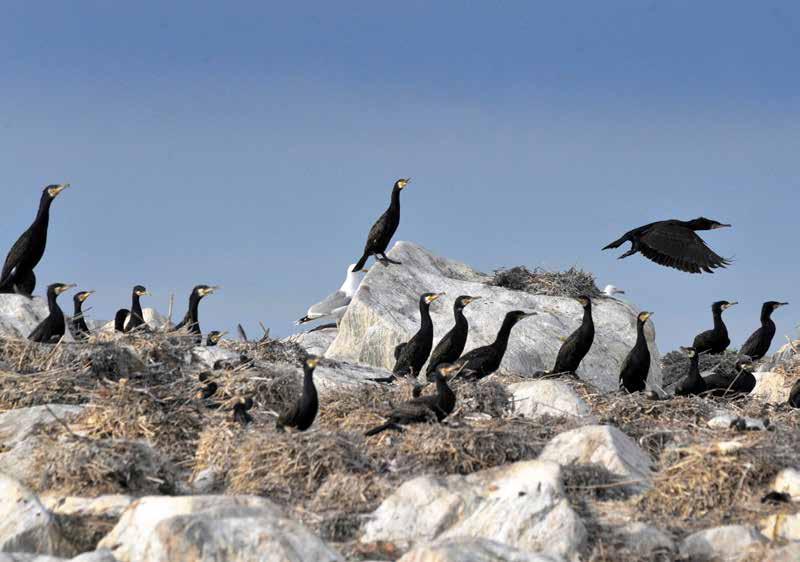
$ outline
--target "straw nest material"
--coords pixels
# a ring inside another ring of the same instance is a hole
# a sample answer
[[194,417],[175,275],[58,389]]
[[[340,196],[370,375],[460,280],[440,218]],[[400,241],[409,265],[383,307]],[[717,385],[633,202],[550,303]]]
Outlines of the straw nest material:
[[490,282],[491,285],[541,295],[566,297],[571,296],[599,296],[601,293],[597,286],[593,274],[574,267],[564,271],[556,272],[548,271],[537,267],[532,271],[523,266],[512,267],[512,268],[495,270],[494,277]]
[[[729,350],[720,354],[714,354],[704,353],[699,356],[699,366],[701,373],[713,372],[727,377],[732,380],[737,376],[736,363],[741,357],[737,352]],[[668,388],[676,384],[688,374],[690,360],[686,354],[679,350],[675,350],[664,355],[661,360],[663,387]]]

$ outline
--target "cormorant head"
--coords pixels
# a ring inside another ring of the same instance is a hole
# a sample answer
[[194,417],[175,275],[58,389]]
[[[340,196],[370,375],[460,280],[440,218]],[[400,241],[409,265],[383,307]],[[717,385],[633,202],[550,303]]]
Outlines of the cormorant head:
[[704,217],[701,217],[688,221],[688,225],[694,230],[711,230],[733,226],[730,224],[726,224],[713,220]]
[[313,373],[314,370],[318,365],[320,361],[319,357],[311,355],[306,358],[304,362],[304,371],[307,373]]
[[581,304],[581,306],[584,308],[590,307],[592,303],[591,302],[591,298],[586,295],[582,295],[574,298]]
[[421,304],[429,305],[447,293],[424,293],[420,298]]
[[91,290],[93,291],[85,291],[75,294],[74,299],[75,303],[82,303],[86,301],[95,291]]
[[439,378],[446,380],[453,380],[465,367],[466,363],[458,364],[442,363],[437,366],[436,370],[432,373],[434,382]]
[[507,313],[505,319],[506,320],[511,322],[516,323],[525,318],[537,315],[537,312],[527,312],[519,310],[515,310]]
[[480,299],[482,297],[476,296],[472,296],[462,295],[457,298],[455,302],[455,308],[459,310],[463,310],[466,306],[475,301]]
[[208,335],[207,339],[211,344],[215,345],[219,343],[219,342],[228,332],[211,331]]
[[63,293],[76,286],[75,284],[54,283],[48,286],[48,293],[51,293],[57,296]]
[[783,306],[790,304],[787,302],[769,301],[764,303],[763,307],[764,309],[775,310]]
[[739,303],[735,301],[732,302],[728,301],[718,301],[712,304],[712,311],[716,313],[720,313]]
[[689,358],[694,358],[697,354],[695,348],[691,347],[685,347],[681,346],[680,348],[682,352],[686,354]]
[[643,311],[638,314],[637,318],[638,322],[643,324],[644,323],[653,315],[653,312],[645,311]]
[[396,181],[393,188],[399,191],[402,190],[410,183],[411,179],[412,178],[401,178]]
[[217,286],[199,285],[194,287],[192,294],[198,298],[202,298],[213,293],[221,287]]
[[746,355],[742,355],[737,360],[735,366],[737,370],[750,372],[754,366],[754,362],[752,358]]
[[51,200],[55,199],[62,191],[71,185],[67,183],[62,184],[51,184],[44,188],[43,192],[43,196]]
[[137,297],[147,296],[151,296],[151,292],[150,294],[145,287],[140,285],[138,285],[133,288],[133,295]]

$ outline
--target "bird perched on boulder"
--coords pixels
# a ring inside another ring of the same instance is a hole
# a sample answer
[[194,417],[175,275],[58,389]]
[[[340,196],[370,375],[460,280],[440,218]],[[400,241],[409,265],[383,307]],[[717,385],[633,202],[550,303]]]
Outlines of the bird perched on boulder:
[[727,328],[722,319],[722,312],[739,303],[736,302],[722,301],[718,301],[712,304],[712,313],[714,325],[713,329],[698,334],[694,339],[692,346],[697,353],[701,353],[708,352],[714,354],[719,354],[724,352],[730,344],[730,340]]
[[426,370],[426,378],[432,382],[431,376],[439,364],[446,363],[451,363],[457,360],[462,354],[464,350],[468,336],[469,324],[464,314],[464,308],[471,303],[481,298],[466,295],[462,295],[457,298],[454,304],[454,310],[455,324],[453,328],[443,336],[432,352]]
[[87,324],[86,324],[82,308],[83,303],[95,292],[93,291],[84,291],[76,294],[73,299],[74,311],[70,324],[72,336],[77,341],[85,341],[90,335],[90,331]]
[[143,312],[140,301],[141,297],[151,295],[144,286],[138,285],[133,288],[132,295],[132,305],[130,311],[130,315],[125,328],[126,333],[139,329],[146,332],[148,329],[143,317]]
[[643,311],[637,315],[637,338],[635,344],[623,362],[619,377],[620,387],[630,393],[639,392],[645,390],[651,362],[651,356],[649,350],[644,328],[647,321],[652,315],[652,312]]
[[396,181],[392,190],[390,206],[371,228],[368,235],[363,254],[352,271],[357,272],[361,270],[370,256],[376,255],[379,261],[385,264],[393,264],[400,265],[400,262],[389,259],[385,253],[387,248],[399,225],[400,219],[400,192],[411,182],[410,178],[401,178]]
[[278,418],[276,422],[276,430],[283,431],[285,427],[292,427],[300,431],[305,431],[312,425],[318,412],[318,394],[313,379],[314,370],[319,363],[319,358],[312,356],[306,359],[303,364],[304,376],[302,394],[294,404],[281,415]]
[[363,279],[363,275],[367,270],[362,268],[360,272],[355,271],[356,265],[352,264],[348,266],[345,280],[337,291],[331,294],[321,301],[311,306],[308,310],[305,316],[296,321],[297,325],[318,320],[329,319],[338,322],[344,314]]
[[585,295],[576,298],[583,308],[583,317],[581,325],[564,341],[559,351],[553,368],[550,373],[554,374],[565,373],[575,375],[580,364],[591,348],[595,334],[595,329],[592,314],[592,302],[590,297]]
[[693,348],[681,347],[681,350],[689,357],[690,361],[689,369],[686,377],[681,380],[676,387],[675,392],[676,396],[699,395],[703,393],[707,390],[707,386],[700,373],[699,364],[699,358],[700,354]]
[[436,394],[417,397],[396,407],[389,415],[385,423],[366,432],[364,436],[372,436],[389,429],[402,431],[402,426],[418,423],[433,422],[441,422],[454,410],[456,402],[456,396],[447,383],[448,378],[452,379],[462,368],[452,364],[440,364],[431,376],[437,387]]
[[57,343],[64,336],[66,328],[65,318],[63,312],[57,302],[57,297],[64,292],[74,287],[74,284],[55,283],[48,286],[47,294],[49,313],[47,317],[32,331],[28,338],[31,341],[42,343]]
[[462,378],[475,381],[485,378],[498,370],[506,353],[512,328],[522,319],[536,315],[536,312],[527,312],[516,310],[507,313],[494,342],[490,345],[476,348],[465,354],[454,363],[461,371]]
[[763,358],[769,350],[774,336],[776,332],[776,326],[774,322],[771,318],[772,313],[779,308],[790,304],[786,302],[769,301],[763,303],[760,316],[761,325],[746,341],[740,349],[740,353],[749,357],[755,361]]
[[17,293],[31,297],[36,285],[34,270],[44,255],[48,233],[50,209],[52,201],[71,184],[55,184],[45,187],[42,193],[37,214],[32,224],[18,239],[12,247],[7,256],[0,275],[0,293]]
[[192,290],[190,294],[188,309],[182,321],[175,326],[175,331],[186,329],[192,334],[196,343],[202,343],[202,334],[199,323],[199,318],[198,314],[200,301],[205,297],[219,290],[219,286],[197,285]]
[[713,273],[713,269],[725,267],[730,264],[730,260],[723,258],[712,251],[695,231],[712,230],[732,226],[701,217],[690,221],[670,220],[651,223],[629,231],[620,238],[604,247],[603,250],[617,248],[627,241],[631,243],[631,249],[618,258],[623,259],[638,252],[657,264],[690,273]]

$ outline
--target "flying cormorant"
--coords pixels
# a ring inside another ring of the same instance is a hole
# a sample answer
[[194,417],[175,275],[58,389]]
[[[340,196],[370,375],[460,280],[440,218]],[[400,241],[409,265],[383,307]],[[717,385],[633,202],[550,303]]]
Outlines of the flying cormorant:
[[125,332],[131,332],[142,326],[145,326],[141,330],[147,331],[147,326],[143,318],[143,313],[140,301],[141,296],[150,296],[150,294],[144,286],[138,285],[133,288],[132,295],[132,304],[130,312],[130,317],[125,327]]
[[412,338],[404,345],[394,366],[393,373],[394,377],[410,375],[416,378],[430,355],[433,344],[434,329],[429,310],[431,304],[445,294],[443,293],[425,293],[420,296],[419,307],[421,319],[420,328]]
[[338,322],[344,314],[359,286],[367,270],[362,268],[361,272],[354,272],[356,264],[351,264],[347,270],[346,278],[339,289],[325,298],[325,299],[311,306],[308,310],[306,315],[295,322],[298,325],[317,320],[330,318],[338,323]]
[[697,353],[709,352],[713,354],[719,354],[724,352],[730,344],[730,341],[727,329],[722,319],[722,312],[737,304],[737,302],[719,301],[712,304],[712,311],[714,326],[712,330],[705,331],[697,335],[694,339],[692,346]]
[[436,394],[417,397],[396,407],[389,415],[385,423],[366,432],[364,436],[372,436],[388,429],[402,431],[402,426],[411,424],[437,421],[441,422],[454,410],[456,402],[456,396],[447,383],[448,377],[452,377],[460,371],[461,367],[449,364],[440,364],[431,376],[437,387]]
[[197,344],[202,343],[202,334],[199,323],[198,310],[200,301],[206,296],[212,294],[220,288],[217,286],[199,285],[194,287],[190,294],[188,309],[182,321],[175,326],[175,331],[186,328],[190,334],[194,334],[194,339]]
[[400,219],[400,192],[410,183],[410,178],[402,179],[395,182],[392,192],[390,206],[371,228],[365,246],[363,254],[353,270],[357,272],[361,270],[370,256],[375,255],[377,259],[385,264],[399,264],[401,263],[390,259],[384,254],[399,225]]
[[54,184],[44,188],[41,197],[38,212],[32,224],[18,239],[12,247],[7,256],[0,277],[0,293],[18,293],[30,297],[35,289],[36,281],[34,270],[43,256],[46,245],[49,221],[49,215],[51,203],[70,184]]
[[302,431],[307,430],[313,423],[318,412],[318,394],[313,379],[314,371],[319,362],[319,358],[311,356],[305,360],[303,366],[304,376],[302,393],[298,400],[277,419],[275,428],[279,431],[283,431],[285,427],[292,427]]
[[765,356],[769,349],[776,331],[776,326],[771,317],[773,311],[781,307],[790,304],[785,302],[770,301],[763,303],[760,317],[761,325],[746,341],[740,349],[740,353],[748,356],[754,361],[759,360]]
[[216,346],[219,342],[228,332],[210,331],[207,337],[206,344],[207,347],[211,347]]
[[74,284],[55,283],[48,286],[47,294],[49,313],[47,317],[32,331],[28,338],[31,341],[42,343],[56,343],[64,336],[66,327],[64,315],[57,302],[58,295],[74,287]]
[[696,231],[717,229],[732,226],[701,217],[690,221],[670,220],[656,222],[631,230],[615,241],[606,246],[603,250],[617,248],[625,242],[631,242],[631,249],[618,258],[622,259],[640,251],[646,258],[660,265],[691,273],[713,272],[715,268],[726,267],[731,262],[713,252],[696,233]]
[[584,311],[581,325],[564,341],[559,351],[553,368],[550,373],[554,374],[567,373],[575,375],[578,368],[581,362],[591,348],[595,333],[595,329],[592,316],[592,304],[590,296],[581,296],[576,298],[583,308]]
[[520,320],[538,314],[534,312],[527,312],[516,310],[507,313],[494,342],[490,345],[476,348],[470,351],[454,362],[462,371],[461,376],[468,380],[479,380],[490,375],[499,369],[507,348],[511,330]]
[[76,294],[73,299],[74,307],[74,313],[71,319],[71,331],[73,338],[77,341],[85,341],[90,335],[90,331],[85,321],[82,309],[83,304],[95,291],[84,291]]
[[252,397],[248,397],[247,399],[238,401],[233,408],[233,421],[245,426],[253,421],[253,417],[249,414],[249,410],[253,407],[254,403]]
[[694,348],[681,347],[681,349],[690,359],[689,370],[686,377],[679,382],[675,389],[675,395],[679,396],[696,395],[700,395],[707,390],[707,386],[704,380],[700,374],[699,365],[699,355]]
[[620,388],[625,390],[630,393],[644,391],[646,387],[646,382],[650,367],[651,359],[644,328],[646,322],[651,317],[653,312],[640,312],[637,318],[637,338],[635,344],[624,361],[620,373]]
[[426,370],[426,378],[432,382],[431,376],[439,364],[446,363],[452,363],[458,359],[462,354],[464,350],[468,336],[469,325],[463,311],[466,306],[481,298],[465,295],[457,298],[454,304],[454,309],[455,325],[438,343],[431,354]]
[[741,356],[737,361],[735,365],[736,375],[732,378],[728,375],[718,372],[713,373],[703,378],[708,390],[711,395],[719,397],[728,397],[740,395],[747,395],[755,388],[756,380],[752,372],[754,366],[753,361],[749,356]]

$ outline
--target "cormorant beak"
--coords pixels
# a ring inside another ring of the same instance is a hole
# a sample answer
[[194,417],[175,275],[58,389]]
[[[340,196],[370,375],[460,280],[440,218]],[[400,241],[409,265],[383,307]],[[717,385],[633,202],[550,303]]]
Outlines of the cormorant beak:
[[319,358],[315,357],[310,357],[312,358],[308,358],[306,362],[309,367],[312,368],[316,368],[319,363]]
[[522,315],[521,319],[530,317],[538,315],[538,313],[536,312],[529,312]]
[[54,198],[60,194],[66,188],[70,187],[69,182],[64,184],[58,184],[48,189],[49,195]]
[[95,293],[95,292],[96,291],[92,290],[91,291],[87,291],[81,294],[79,298],[80,302],[85,302],[91,295]]
[[199,291],[202,297],[215,293],[214,292],[220,289],[222,287],[216,286],[212,286],[199,290],[201,291]]
[[717,223],[711,227],[711,230],[729,227],[732,227],[732,225],[730,224]]
[[617,290],[616,293],[619,294],[625,294],[625,291],[623,290]]
[[650,317],[655,313],[651,312],[643,312],[641,315],[642,318],[645,322],[650,319]]
[[411,179],[412,178],[408,178],[402,179],[402,178],[397,181],[397,185],[399,189],[403,189],[410,183]]
[[439,369],[440,373],[444,375],[445,380],[452,381],[463,371],[466,366],[466,362],[459,365],[451,365],[448,367],[442,367]]
[[138,291],[137,294],[137,296],[141,297],[142,296],[152,296],[152,294],[148,291]]
[[447,294],[443,292],[443,293],[434,294],[429,296],[425,299],[426,303],[429,304],[437,300],[441,297]]
[[61,294],[77,286],[76,284],[69,284],[65,285],[62,285],[55,289],[56,294]]
[[788,302],[781,302],[774,305],[775,310],[776,309],[780,307],[785,306],[789,304]]
[[724,305],[722,305],[723,310],[725,310],[729,308],[738,304],[739,304],[738,301],[734,301],[736,302],[731,302]]
[[474,296],[476,297],[469,297],[466,299],[464,304],[467,305],[472,303],[476,301],[481,299],[483,297],[478,296]]

